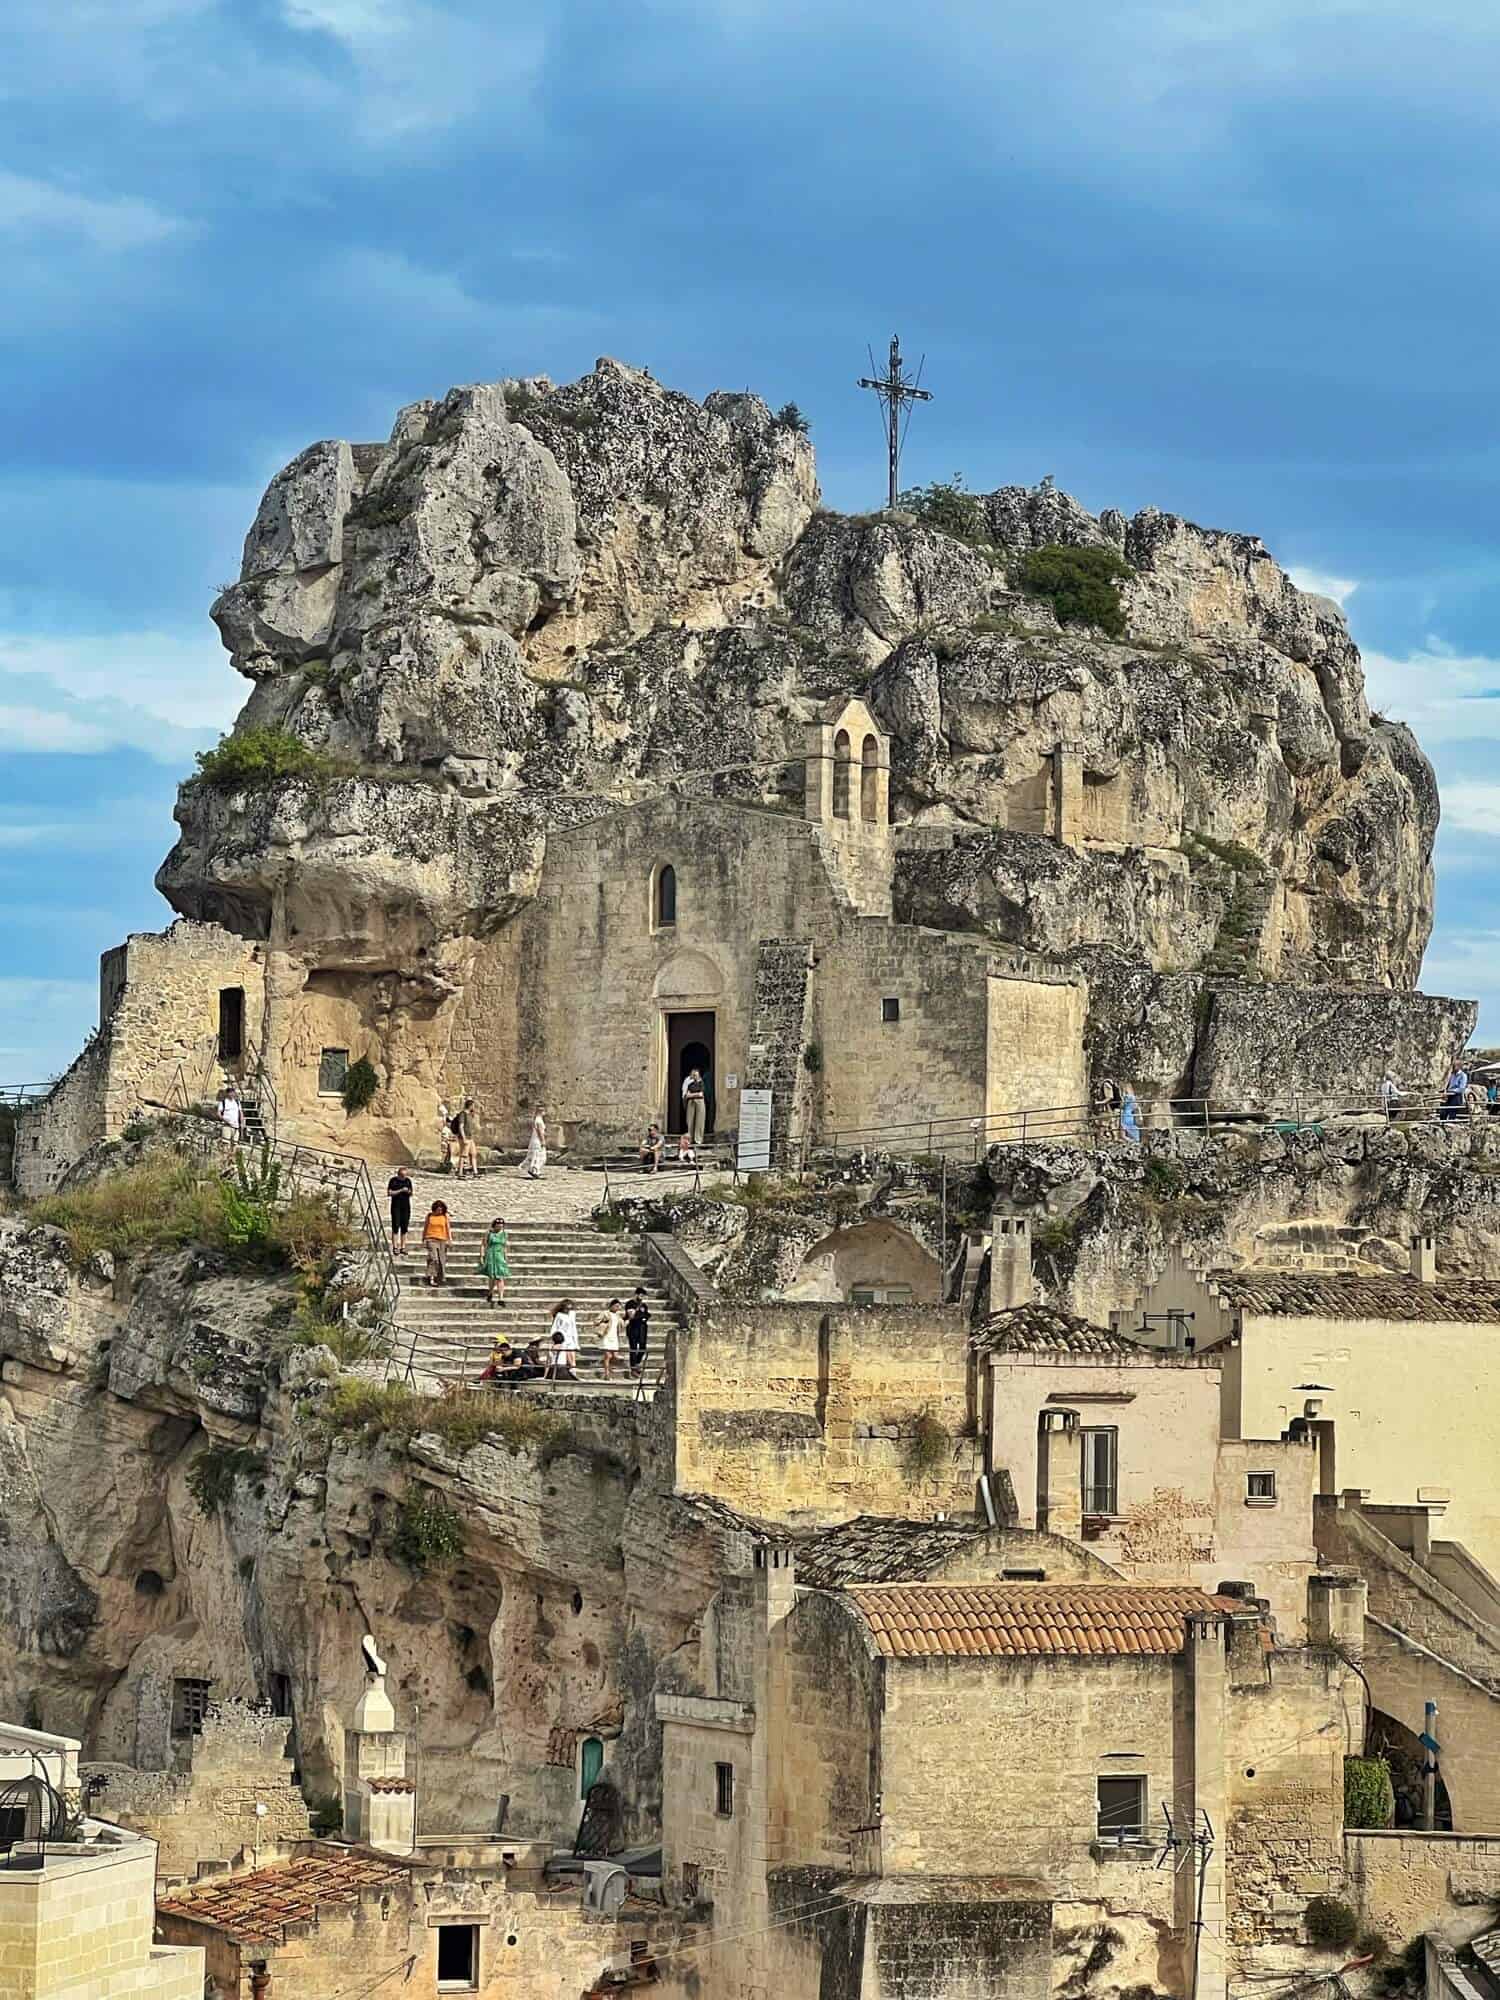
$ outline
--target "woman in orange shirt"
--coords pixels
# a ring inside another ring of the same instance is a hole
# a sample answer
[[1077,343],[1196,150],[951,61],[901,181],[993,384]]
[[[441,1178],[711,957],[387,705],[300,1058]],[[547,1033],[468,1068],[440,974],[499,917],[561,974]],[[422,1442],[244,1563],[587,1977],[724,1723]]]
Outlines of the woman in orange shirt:
[[429,1286],[443,1286],[446,1281],[446,1264],[452,1238],[451,1226],[446,1203],[435,1199],[423,1226],[422,1237],[426,1253],[426,1275]]

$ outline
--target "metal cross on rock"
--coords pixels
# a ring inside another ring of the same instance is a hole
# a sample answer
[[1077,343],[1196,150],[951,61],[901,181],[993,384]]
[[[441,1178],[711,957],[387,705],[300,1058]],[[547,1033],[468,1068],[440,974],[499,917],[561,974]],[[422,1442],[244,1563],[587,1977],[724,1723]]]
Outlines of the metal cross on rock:
[[887,373],[882,377],[875,376],[873,352],[870,356],[871,376],[859,379],[858,387],[876,392],[881,408],[888,449],[889,481],[889,507],[896,508],[899,488],[899,457],[911,405],[932,399],[931,393],[918,386],[925,360],[920,361],[915,378],[906,376],[898,336],[893,336],[890,343]]

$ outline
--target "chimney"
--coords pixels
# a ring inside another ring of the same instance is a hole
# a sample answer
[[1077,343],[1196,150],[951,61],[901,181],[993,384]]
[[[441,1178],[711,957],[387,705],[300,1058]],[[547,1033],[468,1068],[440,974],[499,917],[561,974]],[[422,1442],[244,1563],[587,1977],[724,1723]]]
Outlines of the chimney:
[[991,1312],[1033,1303],[1034,1293],[1029,1219],[997,1211],[991,1217],[991,1250],[989,1307]]
[[1436,1279],[1436,1264],[1435,1239],[1431,1234],[1419,1233],[1413,1237],[1411,1244],[1410,1267],[1411,1275],[1423,1284],[1433,1284]]
[[1066,1409],[1042,1409],[1038,1419],[1036,1528],[1075,1540],[1082,1536],[1082,1436],[1078,1411]]
[[1308,1576],[1308,1641],[1313,1647],[1333,1647],[1354,1660],[1362,1659],[1367,1591],[1364,1578],[1353,1567],[1330,1567]]

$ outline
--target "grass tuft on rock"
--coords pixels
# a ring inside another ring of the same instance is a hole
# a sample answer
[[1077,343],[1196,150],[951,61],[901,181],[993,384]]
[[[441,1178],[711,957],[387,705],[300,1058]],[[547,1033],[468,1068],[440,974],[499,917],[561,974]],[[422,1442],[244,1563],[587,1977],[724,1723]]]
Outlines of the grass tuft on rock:
[[384,1437],[404,1446],[419,1435],[435,1437],[458,1456],[483,1443],[495,1441],[515,1453],[556,1448],[569,1430],[562,1416],[499,1392],[451,1387],[435,1398],[399,1384],[378,1383],[347,1375],[336,1382],[317,1412],[316,1421],[329,1438],[372,1443]]

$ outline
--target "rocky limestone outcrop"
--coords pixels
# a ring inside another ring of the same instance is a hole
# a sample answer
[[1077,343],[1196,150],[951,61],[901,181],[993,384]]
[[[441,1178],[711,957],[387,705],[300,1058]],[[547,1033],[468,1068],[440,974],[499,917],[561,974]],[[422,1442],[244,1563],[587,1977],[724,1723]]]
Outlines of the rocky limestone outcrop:
[[[1158,510],[1094,516],[1051,485],[979,495],[975,544],[904,513],[852,518],[820,511],[809,443],[751,395],[713,394],[701,405],[616,362],[569,384],[534,379],[469,386],[402,410],[385,445],[314,444],[273,480],[247,538],[242,575],[213,608],[235,666],[256,684],[238,727],[288,731],[350,779],[247,793],[189,784],[177,810],[183,832],[159,879],[174,906],[265,935],[280,897],[309,962],[359,962],[353,940],[380,907],[410,911],[429,946],[504,921],[529,893],[544,825],[576,797],[628,798],[663,789],[795,807],[804,727],[831,696],[862,690],[893,738],[892,816],[983,840],[958,865],[972,889],[925,900],[956,925],[1007,933],[1031,949],[1064,954],[1096,942],[1162,972],[1189,970],[1209,955],[1234,885],[1174,861],[1194,834],[1257,856],[1279,890],[1252,951],[1264,977],[1412,985],[1429,929],[1436,788],[1410,733],[1368,714],[1357,655],[1337,606],[1298,591],[1256,538],[1205,530]],[[1110,547],[1127,561],[1125,641],[1068,626],[1018,588],[1028,552],[1055,544]],[[1109,893],[1085,870],[995,838],[1033,832],[1046,762],[1061,744],[1080,760],[1086,841],[1117,850]],[[414,800],[395,779],[427,780]]]

